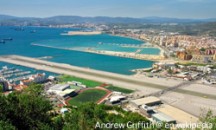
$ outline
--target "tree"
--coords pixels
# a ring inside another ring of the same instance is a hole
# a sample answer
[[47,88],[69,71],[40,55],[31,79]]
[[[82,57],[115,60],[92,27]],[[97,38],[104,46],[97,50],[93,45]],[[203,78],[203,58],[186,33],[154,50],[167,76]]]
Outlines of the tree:
[[[52,106],[49,101],[38,93],[38,91],[34,91],[26,90],[26,91],[19,93],[14,93],[10,94],[6,97],[3,95],[0,96],[0,119],[4,121],[8,121],[9,122],[18,129],[22,130],[23,129],[29,129],[27,130],[42,128],[48,128],[52,122],[51,117],[48,112],[52,110]],[[29,87],[33,89],[31,90],[37,90],[38,86],[39,85],[33,85]]]
[[0,120],[0,130],[16,130],[16,128],[11,124],[7,122]]
[[216,115],[215,117],[210,109],[205,115],[204,109],[203,112],[201,116],[200,117],[200,121],[204,123],[209,123],[207,124],[212,125],[212,128],[210,129],[215,130],[216,128]]
[[[65,115],[64,122],[65,120],[64,130],[71,129],[77,130],[90,129],[95,129],[97,122],[104,123],[123,123],[125,124],[130,121],[135,122],[142,121],[148,123],[150,123],[146,118],[142,116],[137,113],[127,112],[122,109],[123,108],[112,106],[99,105],[92,103],[87,103],[80,106],[76,109],[71,109],[71,112],[70,112]],[[108,112],[109,111],[114,111],[119,114],[117,114]]]
[[174,73],[173,72],[171,68],[169,68],[167,72],[170,74]]
[[204,52],[206,49],[202,47],[200,50],[200,51]]
[[135,122],[142,121],[147,123],[151,123],[145,118],[137,113],[128,112],[124,111],[121,107],[115,106],[98,105],[94,103],[86,103],[76,108],[68,106],[69,112],[63,115],[57,115],[50,113],[53,109],[50,103],[43,95],[43,86],[35,84],[31,84],[28,89],[21,92],[15,92],[6,96],[0,94],[0,130],[3,129],[16,130],[14,129],[21,130],[63,130],[88,130],[95,129],[96,122],[105,123],[125,123],[125,124],[129,121]]
[[3,86],[4,85],[0,84],[0,93],[3,92]]

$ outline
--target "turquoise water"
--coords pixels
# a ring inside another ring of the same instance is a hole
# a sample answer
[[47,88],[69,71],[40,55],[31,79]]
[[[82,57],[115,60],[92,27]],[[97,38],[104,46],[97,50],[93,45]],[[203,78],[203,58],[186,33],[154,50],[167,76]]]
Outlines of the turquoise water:
[[135,52],[139,49],[143,50],[139,53],[142,54],[149,54],[158,55],[160,52],[160,50],[156,48],[149,48],[129,47],[124,47],[121,45],[140,45],[145,43],[142,41],[124,37],[114,36],[104,34],[102,35],[86,35],[66,36],[62,36],[59,38],[55,39],[51,39],[47,40],[39,41],[34,42],[34,44],[43,45],[51,47],[53,47],[61,49],[70,49],[82,51],[86,51],[85,50],[90,48],[94,50],[114,51],[123,52]]
[[[11,41],[6,41],[6,44],[0,44],[0,55],[6,55],[13,54],[25,56],[34,57],[52,56],[53,58],[48,60],[51,61],[70,64],[75,66],[86,67],[111,72],[123,74],[127,74],[128,75],[133,73],[129,70],[140,68],[150,67],[153,63],[152,61],[148,61],[140,60],[125,58],[110,56],[100,55],[76,51],[59,49],[51,48],[36,46],[32,46],[31,43],[43,42],[48,43],[45,41],[54,41],[49,43],[56,44],[60,47],[62,43],[65,47],[66,44],[71,44],[71,38],[75,47],[86,47],[86,45],[91,46],[93,42],[94,44],[99,42],[108,43],[116,43],[139,44],[142,42],[140,41],[128,38],[119,37],[106,35],[84,36],[76,36],[76,38],[69,36],[62,36],[59,34],[65,31],[73,30],[71,29],[45,28],[27,27],[24,28],[24,31],[18,31],[14,30],[14,27],[0,27],[0,39],[12,37],[14,39]],[[31,33],[30,34],[31,30],[36,30],[36,33]],[[85,44],[80,42],[85,41]],[[80,29],[72,29],[74,30],[78,30]],[[70,41],[68,43],[65,41]],[[53,42],[58,41],[60,42]]]
[[157,48],[143,48],[140,52],[140,54],[148,54],[153,55],[151,54],[155,55],[159,55],[160,54],[160,50]]

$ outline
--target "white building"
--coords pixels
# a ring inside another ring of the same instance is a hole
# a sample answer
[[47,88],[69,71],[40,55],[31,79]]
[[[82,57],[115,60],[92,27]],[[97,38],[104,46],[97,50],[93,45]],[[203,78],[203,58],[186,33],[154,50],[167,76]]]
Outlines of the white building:
[[57,84],[53,86],[49,88],[50,89],[46,92],[49,94],[53,94],[53,93],[63,98],[65,98],[69,96],[73,96],[76,95],[75,89],[71,89],[69,84]]
[[40,83],[46,81],[46,74],[44,73],[40,74],[38,74],[30,76],[28,79],[24,79],[20,81],[20,85],[29,85],[31,83]]
[[118,96],[112,96],[110,99],[110,103],[113,103],[111,104],[116,103],[122,101],[120,100],[125,100],[126,98],[126,96],[122,96],[120,95]]

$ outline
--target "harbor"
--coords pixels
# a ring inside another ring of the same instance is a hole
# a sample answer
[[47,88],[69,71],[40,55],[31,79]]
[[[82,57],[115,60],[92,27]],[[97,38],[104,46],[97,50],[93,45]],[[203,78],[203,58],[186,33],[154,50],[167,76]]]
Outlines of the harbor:
[[0,78],[5,80],[10,84],[19,84],[21,80],[28,79],[33,76],[41,73],[45,73],[44,72],[48,74],[49,75],[55,75],[54,73],[50,73],[45,71],[37,70],[26,67],[21,66],[12,64],[9,64],[4,62],[0,62]]

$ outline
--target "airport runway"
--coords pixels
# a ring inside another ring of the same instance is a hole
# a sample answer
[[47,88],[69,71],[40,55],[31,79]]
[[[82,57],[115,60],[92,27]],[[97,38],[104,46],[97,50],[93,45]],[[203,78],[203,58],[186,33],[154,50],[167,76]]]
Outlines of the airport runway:
[[[9,55],[7,56],[0,56],[0,61],[32,68],[51,72],[59,74],[65,74],[69,75],[83,78],[101,82],[112,84],[120,87],[125,88],[142,91],[144,95],[163,90],[172,86],[167,85],[167,86],[152,83],[138,79],[135,77],[124,75],[107,72],[86,68],[78,67],[66,64],[60,63],[51,62],[37,59],[14,55]],[[187,94],[201,97],[204,94],[187,90],[186,90],[179,89],[174,91],[180,93],[185,93]],[[216,99],[216,95],[207,95],[209,98]]]

